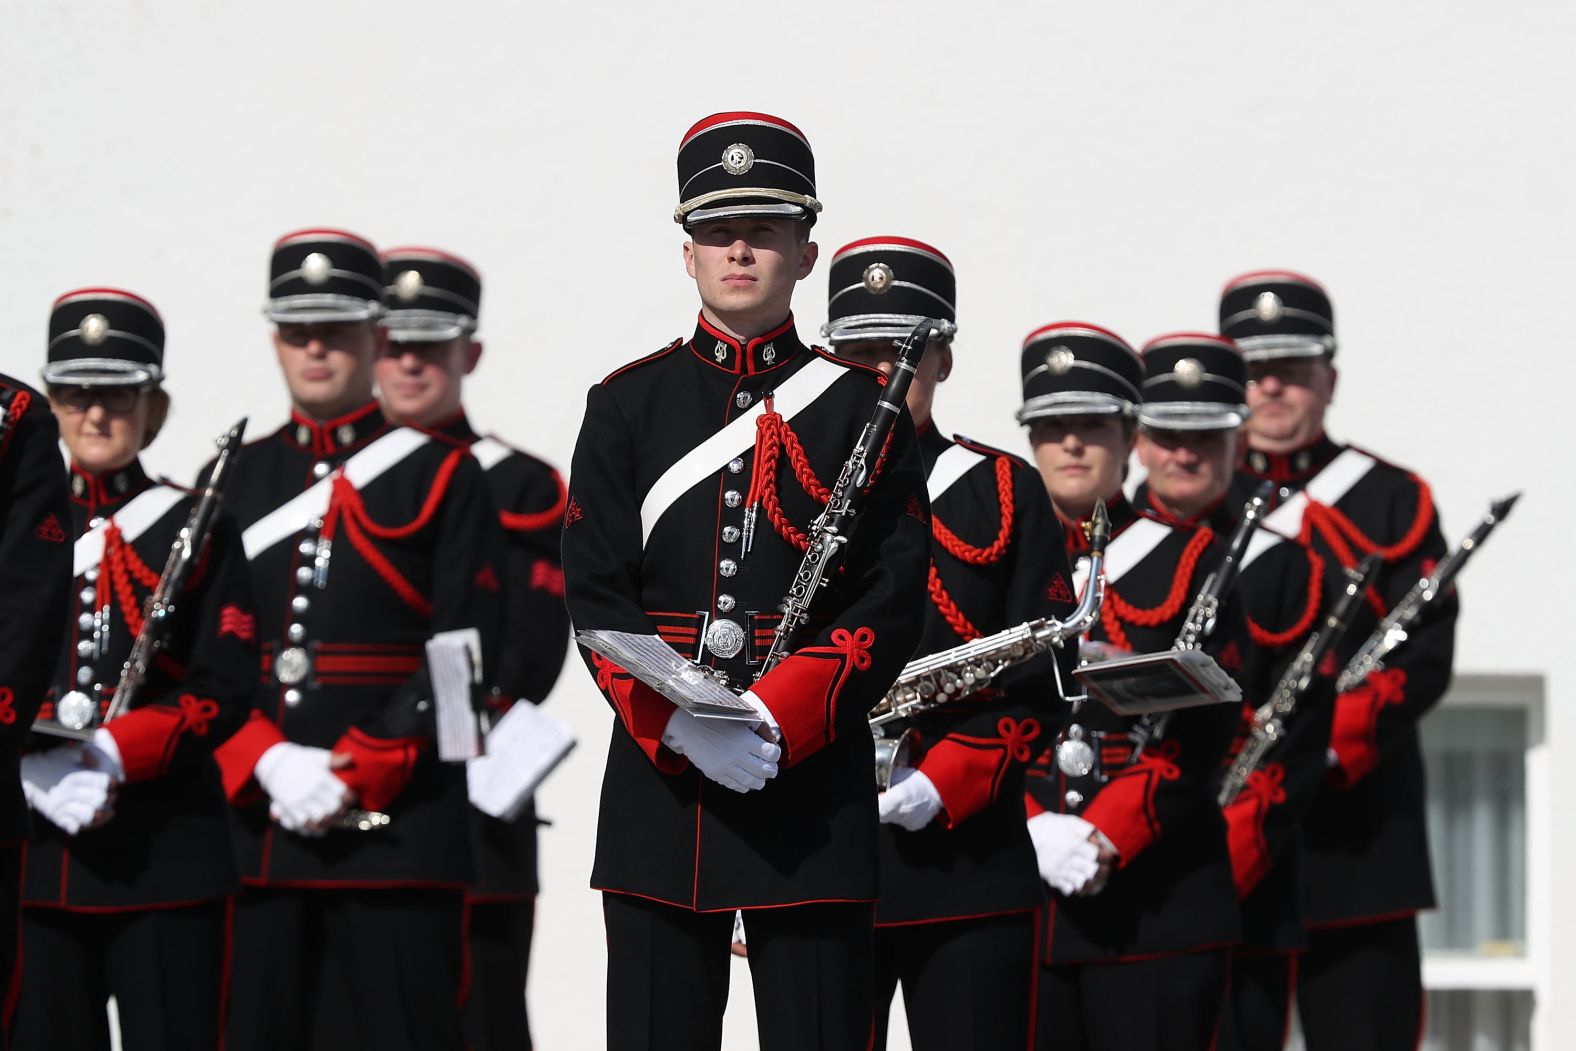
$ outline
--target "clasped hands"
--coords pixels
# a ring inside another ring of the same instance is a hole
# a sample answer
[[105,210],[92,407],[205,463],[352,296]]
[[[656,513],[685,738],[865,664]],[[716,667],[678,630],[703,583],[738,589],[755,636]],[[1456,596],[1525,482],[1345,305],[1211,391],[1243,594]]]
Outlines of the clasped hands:
[[101,827],[113,818],[117,787],[126,780],[118,746],[106,729],[99,728],[91,739],[25,755],[21,758],[21,775],[25,798],[34,810],[69,835],[76,835],[83,830]]

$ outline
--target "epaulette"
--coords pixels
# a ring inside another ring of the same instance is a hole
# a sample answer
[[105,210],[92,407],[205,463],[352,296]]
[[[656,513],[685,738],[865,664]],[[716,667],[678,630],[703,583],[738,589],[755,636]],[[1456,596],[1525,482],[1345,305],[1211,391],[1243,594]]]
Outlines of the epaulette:
[[684,337],[679,337],[657,351],[622,366],[607,375],[601,382],[604,386],[616,378],[639,367],[652,363],[671,353],[684,343]]
[[814,353],[828,360],[836,363],[852,371],[861,371],[873,375],[883,387],[887,383],[887,377],[880,370],[872,366],[839,357],[826,348],[812,344],[807,347]]
[[953,442],[976,452],[991,456],[1004,457],[1010,460],[1014,465],[1022,468],[1033,469],[1031,464],[1025,459],[1020,456],[972,439],[960,434],[954,434],[952,438]]

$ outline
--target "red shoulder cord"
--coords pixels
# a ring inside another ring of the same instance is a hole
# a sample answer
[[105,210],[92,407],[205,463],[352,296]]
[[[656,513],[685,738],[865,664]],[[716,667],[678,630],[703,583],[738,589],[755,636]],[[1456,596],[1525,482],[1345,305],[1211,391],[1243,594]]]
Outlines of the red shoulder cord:
[[409,537],[427,525],[441,504],[455,470],[467,452],[461,448],[450,452],[438,469],[427,497],[416,517],[404,525],[395,527],[384,526],[370,519],[359,492],[341,470],[334,476],[333,489],[322,530],[322,538],[331,542],[340,524],[354,547],[403,602],[424,616],[430,616],[433,610],[431,602],[416,589],[377,548],[372,539],[397,540]]
[[1123,623],[1143,627],[1158,627],[1176,617],[1189,597],[1189,588],[1198,560],[1213,540],[1214,534],[1209,528],[1200,528],[1188,544],[1179,559],[1169,594],[1161,604],[1149,609],[1137,608],[1123,599],[1108,584],[1101,612],[1101,618],[1109,642],[1125,649],[1131,648]]
[[[1003,558],[1009,545],[1015,510],[1012,481],[1012,463],[1006,456],[998,456],[995,461],[995,472],[1000,513],[1000,525],[997,535],[991,544],[982,548],[967,544],[932,514],[932,529],[934,538],[946,552],[966,564],[983,567],[995,564]],[[968,619],[946,590],[932,558],[929,574],[929,592],[933,602],[954,632],[967,642],[978,639],[982,634]]]
[[4,455],[15,432],[15,426],[25,413],[31,402],[31,394],[25,390],[18,390],[12,400],[7,413],[7,424],[4,428],[3,438],[0,438],[0,458]]
[[[816,476],[800,441],[792,429],[774,407],[774,398],[767,396],[762,414],[757,418],[757,432],[750,488],[745,504],[746,508],[763,507],[774,528],[783,539],[802,551],[808,549],[808,536],[796,527],[783,510],[777,492],[776,475],[781,452],[786,451],[798,483],[806,494],[823,505],[830,502],[831,492]],[[865,489],[873,486],[885,464],[891,441],[889,433]]]
[[557,488],[557,495],[552,506],[542,511],[522,513],[502,511],[498,514],[504,529],[515,532],[533,532],[562,524],[567,505],[567,489],[561,477],[555,474],[554,478]]
[[[1307,544],[1315,529],[1330,547],[1342,565],[1349,569],[1357,565],[1361,556],[1377,553],[1387,563],[1409,556],[1423,540],[1432,521],[1434,508],[1429,485],[1413,473],[1410,478],[1418,487],[1418,504],[1414,521],[1398,542],[1389,546],[1380,545],[1365,534],[1344,514],[1330,506],[1310,500],[1304,514],[1298,539]],[[1388,612],[1385,602],[1375,589],[1370,587],[1365,598],[1381,618]]]
[[1287,645],[1304,635],[1309,630],[1322,602],[1322,589],[1325,564],[1323,558],[1310,548],[1306,548],[1309,557],[1310,573],[1306,590],[1307,600],[1305,607],[1299,618],[1291,627],[1279,632],[1273,632],[1262,627],[1253,620],[1251,616],[1246,617],[1251,639],[1257,646],[1274,648]]

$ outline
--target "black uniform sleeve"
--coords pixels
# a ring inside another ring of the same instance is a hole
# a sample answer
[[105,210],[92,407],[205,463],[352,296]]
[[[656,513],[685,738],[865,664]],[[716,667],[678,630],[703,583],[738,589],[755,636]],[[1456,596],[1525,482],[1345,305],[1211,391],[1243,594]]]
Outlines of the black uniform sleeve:
[[[1002,789],[1020,783],[1008,773],[1026,768],[1056,739],[1068,708],[1057,682],[1070,688],[1077,659],[1077,641],[1071,640],[1061,648],[1006,671],[995,684],[999,696],[992,702],[961,701],[968,714],[951,723],[947,735],[929,747],[918,768],[934,783],[943,803],[942,823],[952,828],[995,801]],[[1009,580],[1005,596],[1004,623],[1009,627],[1040,618],[1067,619],[1074,608],[1069,584],[1071,577],[1063,532],[1038,474],[1025,465],[1013,469],[1014,518],[1010,544]]]
[[568,645],[569,617],[564,598],[561,541],[566,492],[559,474],[544,467],[526,479],[513,500],[499,509],[508,547],[505,581],[506,629],[495,683],[506,702],[522,698],[539,704],[550,693],[563,668]]

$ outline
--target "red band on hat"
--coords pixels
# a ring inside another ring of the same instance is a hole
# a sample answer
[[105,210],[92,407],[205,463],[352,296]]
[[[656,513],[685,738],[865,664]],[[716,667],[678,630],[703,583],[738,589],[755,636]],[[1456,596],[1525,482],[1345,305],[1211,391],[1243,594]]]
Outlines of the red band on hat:
[[1228,281],[1222,291],[1222,295],[1243,285],[1265,283],[1300,283],[1327,294],[1321,283],[1314,279],[1298,272],[1282,269],[1265,269],[1242,274]]
[[1032,343],[1051,334],[1067,330],[1078,329],[1085,330],[1108,339],[1137,358],[1137,354],[1127,342],[1115,333],[1098,325],[1079,321],[1065,321],[1048,324],[1033,331],[1025,338],[1023,346],[1026,348]]
[[309,228],[286,234],[273,245],[275,250],[297,240],[325,238],[339,239],[359,245],[375,256],[377,251],[373,244],[365,238],[347,231],[331,228]]
[[1192,332],[1179,332],[1165,334],[1151,339],[1142,348],[1139,354],[1144,355],[1165,345],[1180,343],[1200,343],[1217,345],[1240,354],[1240,349],[1233,339],[1215,334]]
[[118,298],[128,300],[144,308],[156,318],[162,319],[153,304],[140,296],[124,290],[104,287],[95,287],[75,290],[62,295],[52,304],[51,311],[72,300],[91,298]]
[[807,138],[796,126],[781,118],[768,114],[750,111],[736,111],[715,114],[707,117],[698,122],[688,130],[681,141],[680,150],[700,133],[717,126],[737,122],[752,122],[768,124],[795,135],[808,146]]
[[918,240],[897,236],[879,236],[857,240],[838,249],[833,258],[834,262],[845,254],[854,250],[876,246],[889,246],[904,247],[919,250],[935,256],[951,269],[952,264],[946,255],[932,246]]
[[414,258],[424,258],[447,263],[465,270],[480,282],[481,276],[478,269],[466,259],[439,249],[420,246],[405,246],[386,250],[382,254],[382,259],[387,264],[392,263],[399,259]]

